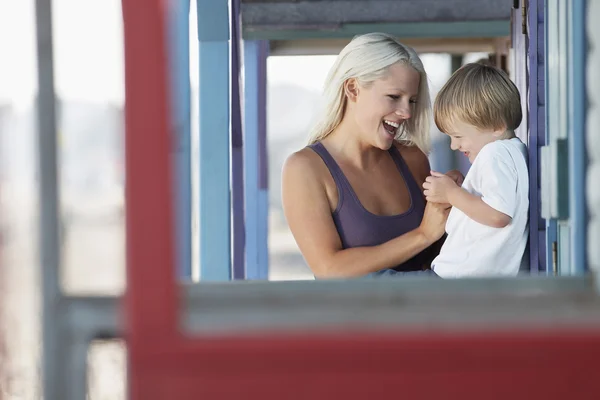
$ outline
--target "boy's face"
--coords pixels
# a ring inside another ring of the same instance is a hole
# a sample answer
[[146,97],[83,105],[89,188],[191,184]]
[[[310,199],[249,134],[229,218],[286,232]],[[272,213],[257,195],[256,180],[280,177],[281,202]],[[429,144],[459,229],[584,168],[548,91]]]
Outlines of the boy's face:
[[487,130],[482,130],[472,125],[471,125],[458,120],[452,124],[451,128],[447,134],[451,139],[451,149],[457,151],[461,152],[469,159],[470,163],[473,163],[481,149],[487,144],[500,139],[505,130],[504,129],[495,131]]

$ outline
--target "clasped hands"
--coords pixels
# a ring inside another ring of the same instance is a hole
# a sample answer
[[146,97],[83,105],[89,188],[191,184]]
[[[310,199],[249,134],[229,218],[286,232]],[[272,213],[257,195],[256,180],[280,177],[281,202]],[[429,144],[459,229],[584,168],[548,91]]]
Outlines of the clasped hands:
[[450,202],[448,198],[449,193],[456,188],[460,188],[464,180],[464,177],[460,171],[456,170],[451,170],[445,174],[435,171],[431,171],[431,175],[427,177],[423,184],[424,192],[427,201],[433,203],[449,204]]

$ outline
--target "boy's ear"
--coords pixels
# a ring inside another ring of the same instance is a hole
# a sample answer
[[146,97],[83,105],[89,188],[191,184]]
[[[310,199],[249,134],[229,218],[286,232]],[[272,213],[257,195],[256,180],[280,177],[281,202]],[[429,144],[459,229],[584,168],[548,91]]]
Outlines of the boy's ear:
[[344,91],[346,96],[349,100],[354,102],[357,99],[359,91],[359,87],[358,83],[355,78],[352,78],[347,80],[344,84]]
[[496,130],[492,133],[494,137],[499,137],[503,136],[506,132],[506,127],[501,127],[501,128]]

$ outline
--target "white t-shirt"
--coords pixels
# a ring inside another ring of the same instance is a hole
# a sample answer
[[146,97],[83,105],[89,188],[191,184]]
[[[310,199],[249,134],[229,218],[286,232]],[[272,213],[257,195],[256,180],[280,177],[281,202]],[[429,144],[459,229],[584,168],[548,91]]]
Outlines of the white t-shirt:
[[506,140],[500,140],[487,144],[481,149],[464,180],[462,187],[470,193],[481,197],[486,204],[512,218],[511,222],[505,228],[495,228],[480,224],[455,207],[450,212],[446,225],[447,238],[439,254],[432,263],[432,268],[436,274],[443,278],[482,277],[487,276],[516,276],[519,270],[528,238],[529,185],[528,180],[527,151],[526,146],[517,138]]

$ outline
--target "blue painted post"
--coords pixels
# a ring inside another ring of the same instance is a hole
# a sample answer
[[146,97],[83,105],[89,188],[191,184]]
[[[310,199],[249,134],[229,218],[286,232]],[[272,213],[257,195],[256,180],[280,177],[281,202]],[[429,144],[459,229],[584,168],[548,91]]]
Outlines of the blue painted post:
[[245,141],[245,182],[246,204],[246,278],[250,280],[267,280],[269,271],[268,264],[268,159],[266,137],[266,62],[268,54],[268,41],[244,41],[245,88],[244,93]]
[[[556,16],[557,0],[546,0],[545,9],[544,24],[545,41],[544,45],[546,60],[544,72],[545,88],[545,106],[548,111],[545,115],[545,145],[551,144],[551,129],[555,129],[557,125],[556,120],[558,107],[555,103],[556,95],[551,95],[550,91],[558,86],[558,81],[555,75],[554,71],[556,71],[558,62],[556,49],[551,48],[550,44],[555,47],[557,43],[556,35],[558,30],[558,24]],[[548,275],[558,275],[557,265],[558,263],[557,254],[557,223],[555,219],[550,218],[546,220],[546,251],[547,269]]]
[[231,279],[230,191],[229,156],[230,149],[229,128],[229,22],[228,6],[227,1],[197,0],[199,55],[199,154],[199,170],[200,268],[200,279],[204,281],[225,281]]
[[246,234],[245,230],[244,189],[244,145],[241,115],[240,74],[241,64],[240,43],[241,39],[240,18],[240,0],[231,0],[231,125],[232,157],[232,190],[233,212],[233,279],[240,280],[245,278],[245,251]]
[[259,70],[259,89],[262,88],[258,93],[259,114],[258,123],[258,148],[259,152],[258,163],[258,185],[259,189],[258,198],[258,209],[259,223],[257,229],[257,234],[259,242],[258,251],[258,263],[261,273],[259,276],[268,279],[269,267],[268,233],[269,221],[269,190],[268,179],[269,173],[268,154],[267,131],[267,60],[269,48],[268,42],[262,40],[259,54],[261,62]]
[[[258,279],[268,280],[269,276],[269,249],[268,244],[269,228],[269,200],[268,177],[266,152],[266,147],[261,144],[267,142],[259,137],[259,149],[264,148],[265,150],[259,151],[260,156],[259,165],[259,180],[258,203],[258,216],[259,222],[257,226],[258,248],[257,257],[258,255],[258,271],[257,275]],[[264,159],[262,154],[265,155]]]
[[538,61],[538,56],[544,47],[540,48],[538,25],[539,18],[538,15],[540,9],[539,2],[543,4],[543,0],[533,0],[529,2],[528,23],[529,45],[528,53],[529,61],[529,92],[528,103],[530,115],[528,121],[529,125],[528,140],[530,204],[529,214],[530,220],[529,257],[530,273],[535,274],[540,273],[540,262],[539,251],[540,247],[539,234],[540,223],[539,218],[540,213],[539,192],[538,171],[539,167],[538,150],[539,145],[538,140],[538,129],[543,130],[543,126],[538,126],[538,119],[540,111],[539,104],[538,66],[540,61],[543,63],[543,59]]
[[535,192],[537,196],[535,203],[530,203],[537,207],[537,212],[533,218],[537,217],[537,237],[538,253],[539,258],[538,263],[540,271],[548,274],[551,270],[550,265],[550,261],[547,257],[546,228],[546,222],[541,213],[541,194],[540,161],[539,154],[541,147],[546,144],[546,81],[545,68],[547,56],[546,50],[545,25],[546,27],[545,12],[545,0],[537,0],[537,9],[535,17],[537,18],[537,28],[536,32],[537,38],[537,47],[532,50],[536,52],[537,62],[536,72],[537,84],[537,91],[535,95],[537,102],[537,135],[537,148],[530,150],[530,165],[533,156],[536,163],[536,171],[530,171],[530,177],[535,178],[537,184],[537,188]]
[[191,122],[190,118],[191,106],[191,96],[189,62],[189,20],[190,0],[170,0],[169,5],[169,34],[171,98],[172,109],[171,114],[174,142],[173,157],[175,164],[175,176],[173,180],[176,185],[174,192],[176,197],[175,205],[176,225],[176,246],[177,266],[179,275],[182,280],[190,280],[192,276],[192,251],[191,228],[192,217],[191,190]]
[[568,146],[569,168],[569,215],[571,227],[570,233],[571,249],[570,255],[571,273],[577,275],[583,275],[586,270],[586,236],[587,226],[585,185],[586,181],[585,122],[586,99],[585,68],[586,63],[585,16],[585,0],[572,0],[569,6],[569,64],[569,110],[570,120]]

